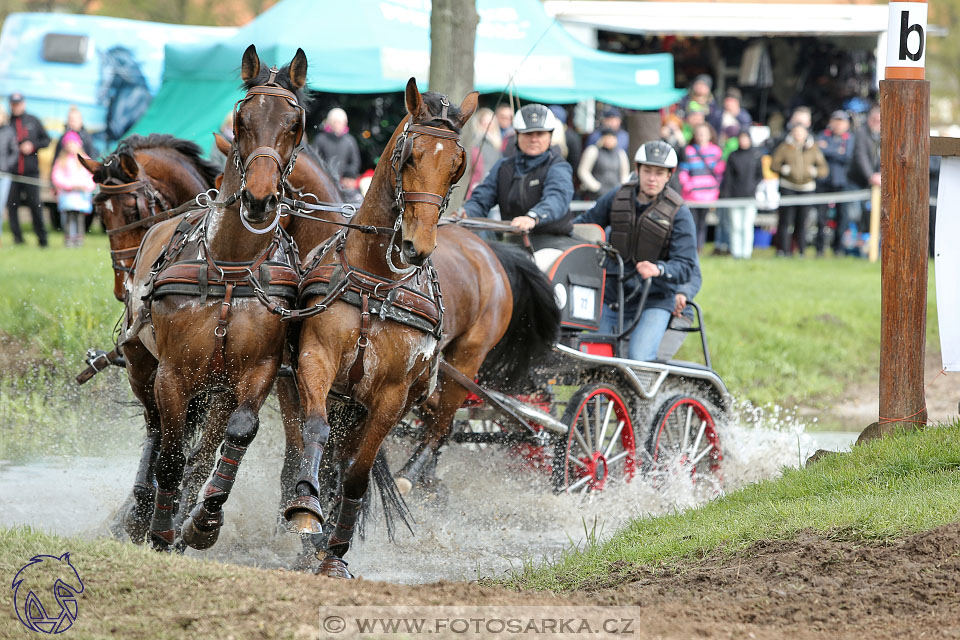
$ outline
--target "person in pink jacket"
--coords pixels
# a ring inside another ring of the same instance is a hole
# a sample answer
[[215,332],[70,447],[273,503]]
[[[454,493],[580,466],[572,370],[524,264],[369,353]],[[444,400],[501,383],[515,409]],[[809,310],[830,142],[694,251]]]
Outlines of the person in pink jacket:
[[62,142],[62,148],[52,167],[51,180],[57,192],[58,209],[63,217],[62,226],[65,231],[65,247],[82,247],[85,227],[83,216],[92,214],[92,196],[95,186],[92,175],[79,161],[78,154],[83,154],[83,144],[79,134],[71,131],[64,135]]
[[[718,199],[725,166],[721,149],[716,143],[716,134],[710,124],[702,123],[694,128],[692,142],[685,149],[684,158],[680,165],[679,178],[683,198],[688,201],[697,202],[712,202]],[[692,208],[697,228],[698,250],[703,248],[706,238],[706,227],[705,220],[708,209],[701,207]]]

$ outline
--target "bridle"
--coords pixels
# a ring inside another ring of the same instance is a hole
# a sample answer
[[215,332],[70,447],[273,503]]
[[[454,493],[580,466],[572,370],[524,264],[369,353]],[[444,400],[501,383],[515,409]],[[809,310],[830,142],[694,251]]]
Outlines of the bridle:
[[[449,103],[444,96],[441,100],[442,113],[432,121],[445,123],[451,130],[423,124],[413,124],[408,120],[398,138],[391,157],[391,167],[395,176],[393,207],[396,213],[396,218],[392,232],[391,240],[387,246],[387,265],[394,273],[406,273],[415,268],[396,269],[390,255],[395,244],[396,235],[401,229],[406,203],[418,202],[435,205],[438,209],[437,220],[441,218],[445,212],[451,196],[466,168],[465,157],[466,153],[462,145],[459,129],[454,122],[450,120],[447,114]],[[429,192],[405,191],[402,184],[403,170],[409,162],[412,155],[414,140],[420,136],[426,136],[455,141],[461,156],[461,163],[458,172],[451,180],[450,185],[443,196]]]
[[[131,182],[122,183],[118,182],[99,184],[99,194],[94,198],[94,204],[99,204],[116,195],[130,194],[134,197],[136,209],[139,216],[135,221],[107,231],[108,238],[121,233],[141,228],[147,228],[158,222],[167,219],[180,212],[170,211],[170,203],[147,181],[139,178]],[[132,261],[139,248],[139,244],[133,247],[110,251],[113,270],[124,273],[131,274],[133,270]],[[112,159],[104,163],[106,167],[112,163]],[[116,181],[115,177],[109,180]]]
[[[276,216],[271,225],[264,229],[255,229],[247,218],[242,200],[240,207],[240,218],[245,228],[252,233],[260,235],[272,232],[278,225],[288,177],[292,173],[299,153],[302,149],[306,125],[306,111],[298,102],[295,94],[276,83],[275,78],[280,69],[271,66],[269,78],[264,84],[251,87],[243,98],[237,101],[234,106],[234,144],[233,157],[234,165],[240,177],[240,186],[237,192],[228,197],[220,206],[227,206],[238,200],[246,185],[246,173],[253,162],[259,158],[268,158],[276,163],[281,175],[279,182],[280,187],[276,194],[278,203]],[[285,165],[275,149],[263,146],[255,148],[241,163],[238,142],[237,122],[240,108],[254,96],[264,96],[282,98],[300,113],[300,127],[292,153]]]

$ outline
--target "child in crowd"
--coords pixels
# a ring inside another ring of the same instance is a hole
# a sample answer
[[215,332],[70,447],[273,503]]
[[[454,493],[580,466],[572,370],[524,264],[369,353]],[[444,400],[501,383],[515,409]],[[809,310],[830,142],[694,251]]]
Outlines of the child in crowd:
[[61,151],[54,163],[51,176],[51,180],[57,192],[58,209],[63,217],[62,226],[65,232],[65,247],[82,247],[85,227],[83,216],[92,214],[92,196],[95,186],[92,176],[79,162],[78,154],[83,152],[83,142],[76,132],[71,131],[63,136]]
[[[693,140],[685,149],[684,158],[680,165],[679,178],[683,198],[688,201],[701,202],[712,202],[718,199],[720,186],[725,168],[725,163],[722,158],[722,150],[716,143],[716,134],[710,124],[702,123],[693,128]],[[705,221],[707,209],[703,207],[692,208],[697,228],[698,250],[702,248],[706,239],[706,225]]]

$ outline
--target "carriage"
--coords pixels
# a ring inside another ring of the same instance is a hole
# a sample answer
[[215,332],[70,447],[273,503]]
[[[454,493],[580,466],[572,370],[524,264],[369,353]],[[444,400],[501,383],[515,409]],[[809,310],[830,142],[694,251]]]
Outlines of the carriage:
[[[674,360],[645,362],[626,359],[628,336],[639,321],[650,283],[634,292],[641,299],[635,316],[627,319],[622,311],[632,299],[624,296],[623,263],[615,249],[604,241],[604,231],[595,225],[577,225],[571,238],[550,242],[551,247],[535,252],[534,258],[549,279],[561,313],[561,334],[551,353],[533,369],[530,380],[514,393],[499,392],[469,379],[443,364],[441,369],[471,391],[455,418],[450,441],[477,446],[504,445],[527,466],[549,474],[555,492],[601,492],[610,482],[629,481],[643,473],[656,485],[665,473],[689,473],[692,483],[714,493],[719,487],[723,457],[718,425],[727,406],[727,389],[712,367],[702,311],[694,301],[688,301],[696,320],[687,327],[672,322],[669,331],[697,334],[704,363]],[[617,286],[620,332],[614,335],[597,333],[605,286]],[[481,232],[516,233],[503,222],[463,218],[453,223]],[[419,422],[414,414],[405,420],[399,431],[417,438]],[[607,279],[604,264],[611,257],[619,266],[619,277]],[[518,239],[534,253],[525,235],[519,232]]]

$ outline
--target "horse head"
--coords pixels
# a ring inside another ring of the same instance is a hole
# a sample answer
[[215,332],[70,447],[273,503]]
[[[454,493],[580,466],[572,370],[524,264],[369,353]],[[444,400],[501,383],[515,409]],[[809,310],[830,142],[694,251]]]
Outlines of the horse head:
[[[267,67],[260,59],[253,44],[243,54],[240,73],[248,94],[236,103],[234,113],[234,139],[232,147],[232,167],[239,175],[238,197],[240,202],[240,215],[248,224],[263,224],[278,214],[285,180],[292,170],[305,135],[304,87],[306,83],[307,59],[302,49],[298,49],[290,63],[280,69]],[[226,169],[231,170],[230,157]]]
[[405,89],[405,101],[408,114],[394,135],[395,144],[391,162],[395,182],[394,206],[397,210],[398,219],[400,259],[408,265],[420,266],[436,248],[437,224],[446,207],[453,186],[463,175],[466,165],[466,154],[460,142],[460,130],[477,109],[478,92],[470,92],[459,106],[452,105],[446,96],[432,92],[420,94],[414,78],[410,78]]

